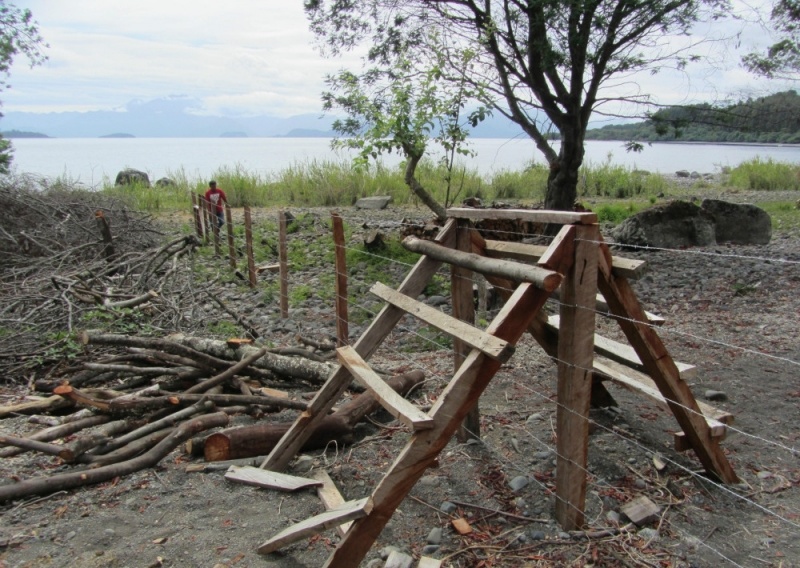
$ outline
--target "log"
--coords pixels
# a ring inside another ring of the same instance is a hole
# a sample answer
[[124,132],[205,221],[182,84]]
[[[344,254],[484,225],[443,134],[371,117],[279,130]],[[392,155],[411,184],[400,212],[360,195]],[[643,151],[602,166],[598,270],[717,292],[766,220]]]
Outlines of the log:
[[[291,422],[280,424],[261,424],[227,430],[210,435],[205,440],[203,447],[205,460],[209,462],[245,458],[268,454],[291,426]],[[302,449],[315,449],[324,447],[331,442],[347,443],[351,440],[353,427],[365,416],[379,409],[381,405],[371,392],[364,392],[343,405],[334,413],[325,417],[313,430],[311,436]],[[405,395],[424,380],[423,371],[416,370],[388,379],[387,384],[400,394]],[[194,452],[195,440],[190,451]]]
[[0,418],[5,418],[17,414],[33,414],[66,408],[74,406],[73,402],[57,395],[49,397],[15,404],[0,406]]
[[205,430],[226,425],[230,419],[227,414],[219,412],[193,419],[180,425],[167,437],[146,453],[136,458],[123,462],[92,469],[45,477],[35,478],[9,485],[0,486],[0,503],[35,495],[42,495],[104,482],[154,466],[180,444],[192,437]]
[[186,390],[186,394],[205,392],[213,387],[221,384],[246,368],[267,353],[267,348],[262,348],[247,356],[238,363],[232,366],[228,369],[219,374],[196,385]]
[[[105,423],[109,421],[111,417],[101,415],[87,417],[71,422],[51,427],[31,435],[26,438],[33,441],[48,442],[68,436],[86,428]],[[28,448],[11,447],[0,449],[0,458],[11,457],[24,452]]]

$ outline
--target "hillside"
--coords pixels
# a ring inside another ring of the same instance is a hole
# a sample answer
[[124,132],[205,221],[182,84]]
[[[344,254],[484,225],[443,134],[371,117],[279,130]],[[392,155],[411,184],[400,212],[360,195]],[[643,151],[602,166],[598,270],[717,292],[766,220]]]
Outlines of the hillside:
[[657,111],[647,121],[623,125],[610,125],[587,131],[586,140],[635,140],[640,142],[673,141],[691,142],[800,144],[800,96],[794,91],[787,91],[756,99],[752,99],[724,107],[706,104],[667,108]]

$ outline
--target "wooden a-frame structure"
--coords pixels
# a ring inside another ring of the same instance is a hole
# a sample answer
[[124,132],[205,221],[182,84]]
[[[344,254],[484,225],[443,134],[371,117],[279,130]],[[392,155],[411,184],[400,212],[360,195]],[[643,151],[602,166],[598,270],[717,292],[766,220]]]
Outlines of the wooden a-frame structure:
[[[527,330],[558,364],[556,519],[566,531],[584,526],[590,399],[605,391],[598,378],[612,379],[668,405],[683,432],[676,434],[677,449],[693,449],[709,475],[727,484],[739,481],[719,445],[731,416],[698,404],[681,374],[691,372],[691,367],[675,363],[656,332],[657,319],[642,309],[627,280],[642,263],[613,258],[601,238],[595,214],[533,210],[486,210],[459,208],[448,210],[449,220],[434,242],[408,237],[403,245],[423,255],[396,291],[379,283],[370,290],[387,303],[353,347],[345,346],[337,350],[340,364],[260,467],[263,473],[284,471],[309,436],[313,426],[326,415],[354,379],[372,391],[383,406],[412,429],[410,440],[370,496],[343,504],[282,531],[258,547],[266,554],[324,529],[351,523],[325,566],[339,568],[358,566],[408,493],[452,438],[498,370],[513,354],[515,344]],[[395,393],[365,363],[406,312],[454,337],[457,370],[432,407],[426,414]],[[549,247],[486,241],[470,224],[480,218],[509,219],[563,225]],[[485,332],[470,325],[473,300],[471,271],[480,272],[507,300]],[[453,317],[415,300],[443,263],[452,265]],[[595,318],[598,302],[616,319],[631,346],[622,345],[595,335]],[[560,315],[548,318],[541,309],[554,292],[560,296]]]

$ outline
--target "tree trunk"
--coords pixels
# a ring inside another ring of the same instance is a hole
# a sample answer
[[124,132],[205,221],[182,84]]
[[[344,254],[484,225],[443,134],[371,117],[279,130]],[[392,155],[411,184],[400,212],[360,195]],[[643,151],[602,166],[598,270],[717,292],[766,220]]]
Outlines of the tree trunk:
[[415,170],[422,156],[412,156],[407,152],[405,153],[408,158],[404,180],[412,192],[436,215],[438,220],[443,222],[447,216],[445,208],[436,201],[430,194],[418,181],[415,177]]

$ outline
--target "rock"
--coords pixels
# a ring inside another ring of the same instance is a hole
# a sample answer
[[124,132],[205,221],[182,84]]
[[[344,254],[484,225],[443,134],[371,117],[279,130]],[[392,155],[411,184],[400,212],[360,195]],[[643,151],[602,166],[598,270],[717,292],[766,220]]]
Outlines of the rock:
[[427,555],[435,554],[440,549],[440,545],[434,545],[430,544],[425,546],[424,546],[422,550],[422,554]]
[[176,182],[170,178],[162,177],[155,182],[156,187],[169,187],[176,186]]
[[356,209],[366,209],[381,210],[386,208],[392,201],[392,196],[371,196],[373,197],[360,198],[355,204]]
[[771,218],[763,209],[751,204],[738,204],[712,199],[704,199],[701,204],[701,208],[711,214],[715,222],[715,233],[717,242],[728,242],[736,244],[754,244],[761,245],[770,243],[772,232]]
[[685,170],[680,170],[675,172],[675,176],[679,178],[689,178],[691,174],[690,173],[689,171]]
[[443,532],[441,527],[434,527],[429,533],[426,540],[427,544],[437,545],[441,544],[442,538],[442,532]]
[[457,509],[456,505],[451,502],[447,501],[443,501],[440,506],[440,510],[444,513],[449,515],[450,514],[454,513]]
[[509,482],[509,486],[515,493],[520,491],[529,484],[529,479],[525,476],[516,476]]
[[661,248],[680,248],[690,246],[708,246],[716,243],[714,219],[710,213],[691,203],[682,201],[675,201],[650,208],[628,218],[611,232],[617,243],[627,245],[656,247]]
[[707,400],[714,401],[726,401],[728,398],[726,393],[721,391],[711,390],[706,390],[704,395]]
[[413,561],[412,557],[400,551],[394,550],[389,555],[385,564],[385,568],[411,568]]
[[658,530],[651,528],[644,528],[639,530],[637,534],[638,536],[647,542],[657,541],[660,537]]
[[543,531],[539,530],[535,530],[530,532],[529,536],[531,540],[544,540],[545,538],[545,534]]
[[632,522],[638,526],[641,526],[657,518],[660,511],[658,506],[645,496],[640,496],[624,505],[621,512]]
[[145,187],[151,187],[151,186],[148,174],[142,171],[130,168],[128,168],[119,172],[116,177],[115,184],[116,186],[136,184],[142,185]]

